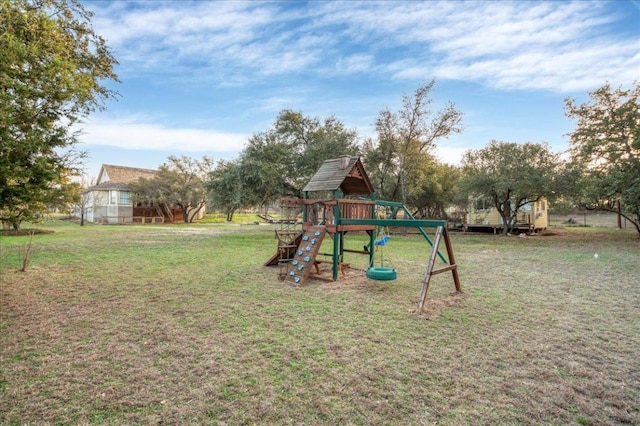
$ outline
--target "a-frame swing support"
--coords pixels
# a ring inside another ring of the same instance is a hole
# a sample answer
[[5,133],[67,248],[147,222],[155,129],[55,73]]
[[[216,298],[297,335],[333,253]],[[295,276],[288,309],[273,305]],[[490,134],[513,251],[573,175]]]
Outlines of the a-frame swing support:
[[[418,313],[423,312],[430,281],[432,276],[438,274],[451,271],[456,291],[461,293],[462,291],[451,242],[446,227],[446,221],[442,220],[391,219],[344,219],[340,222],[346,225],[361,225],[372,224],[378,226],[409,227],[418,228],[431,245],[432,249],[427,267],[417,308]],[[438,249],[440,240],[444,237],[448,261],[446,261]],[[426,234],[422,228],[435,228],[436,232],[433,242]],[[436,259],[438,255],[447,265],[439,269],[434,270]]]
[[[457,271],[457,266],[455,262],[453,252],[448,234],[446,231],[446,227],[438,226],[435,235],[432,250],[425,274],[421,291],[417,307],[417,312],[419,313],[423,312],[430,281],[433,275],[449,271],[451,271],[457,292],[462,292]],[[437,270],[434,269],[439,243],[442,236],[444,236],[448,260],[449,258],[449,265]]]

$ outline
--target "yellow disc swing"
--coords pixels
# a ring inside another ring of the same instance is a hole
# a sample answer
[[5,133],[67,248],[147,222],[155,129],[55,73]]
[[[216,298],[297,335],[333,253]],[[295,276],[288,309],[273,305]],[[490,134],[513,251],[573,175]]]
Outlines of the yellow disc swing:
[[390,239],[390,235],[385,231],[383,227],[378,227],[378,232],[374,244],[375,252],[380,252],[380,266],[374,266],[374,261],[375,253],[372,258],[371,263],[366,271],[366,276],[370,279],[384,281],[396,280],[397,276],[397,272],[395,268],[384,267],[384,247]]

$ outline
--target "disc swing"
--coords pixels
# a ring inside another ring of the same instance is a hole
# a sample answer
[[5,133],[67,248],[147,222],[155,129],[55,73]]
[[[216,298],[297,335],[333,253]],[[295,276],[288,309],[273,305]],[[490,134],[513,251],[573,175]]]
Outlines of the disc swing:
[[372,258],[371,263],[366,271],[366,276],[370,279],[384,281],[396,280],[397,276],[397,272],[395,268],[384,267],[384,247],[390,239],[390,235],[385,231],[383,227],[378,227],[378,232],[374,244],[375,252],[380,252],[380,266],[374,266],[375,253]]

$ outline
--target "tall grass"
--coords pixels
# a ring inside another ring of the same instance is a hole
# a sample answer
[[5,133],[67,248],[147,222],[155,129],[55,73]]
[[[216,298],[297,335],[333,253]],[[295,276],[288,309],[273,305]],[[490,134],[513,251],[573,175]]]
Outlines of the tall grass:
[[[637,360],[640,353],[640,291],[638,287],[640,242],[632,232],[586,228],[560,229],[553,236],[517,237],[453,234],[453,244],[465,295],[455,295],[450,274],[435,275],[427,297],[427,316],[415,316],[415,308],[430,249],[419,235],[393,236],[383,255],[399,271],[399,280],[388,282],[368,281],[364,275],[367,258],[353,255],[347,260],[355,268],[337,282],[314,280],[300,289],[278,280],[278,269],[261,266],[277,247],[271,226],[182,225],[178,226],[76,226],[52,222],[53,235],[34,235],[34,255],[27,273],[14,273],[20,266],[20,247],[25,237],[2,238],[0,242],[2,280],[0,290],[0,424],[152,424],[594,424],[639,423],[640,378]],[[348,234],[347,243],[356,248],[366,241],[366,235]],[[331,276],[325,265],[322,276]]]

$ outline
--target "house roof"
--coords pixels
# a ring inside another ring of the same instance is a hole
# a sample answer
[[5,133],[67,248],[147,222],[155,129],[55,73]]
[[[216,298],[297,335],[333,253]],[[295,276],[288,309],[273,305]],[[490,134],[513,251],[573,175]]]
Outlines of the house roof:
[[339,189],[347,196],[370,196],[373,192],[373,188],[362,163],[358,157],[343,157],[326,160],[302,191],[334,191]]
[[144,178],[149,179],[155,177],[157,170],[130,167],[113,165],[103,164],[100,171],[95,185],[87,190],[102,190],[115,189],[120,190],[128,188],[129,184],[136,182],[140,178]]
[[113,165],[103,164],[97,180],[98,185],[105,182],[118,183],[123,183],[127,184],[135,182],[140,178],[153,178],[157,172],[156,170],[130,167]]

